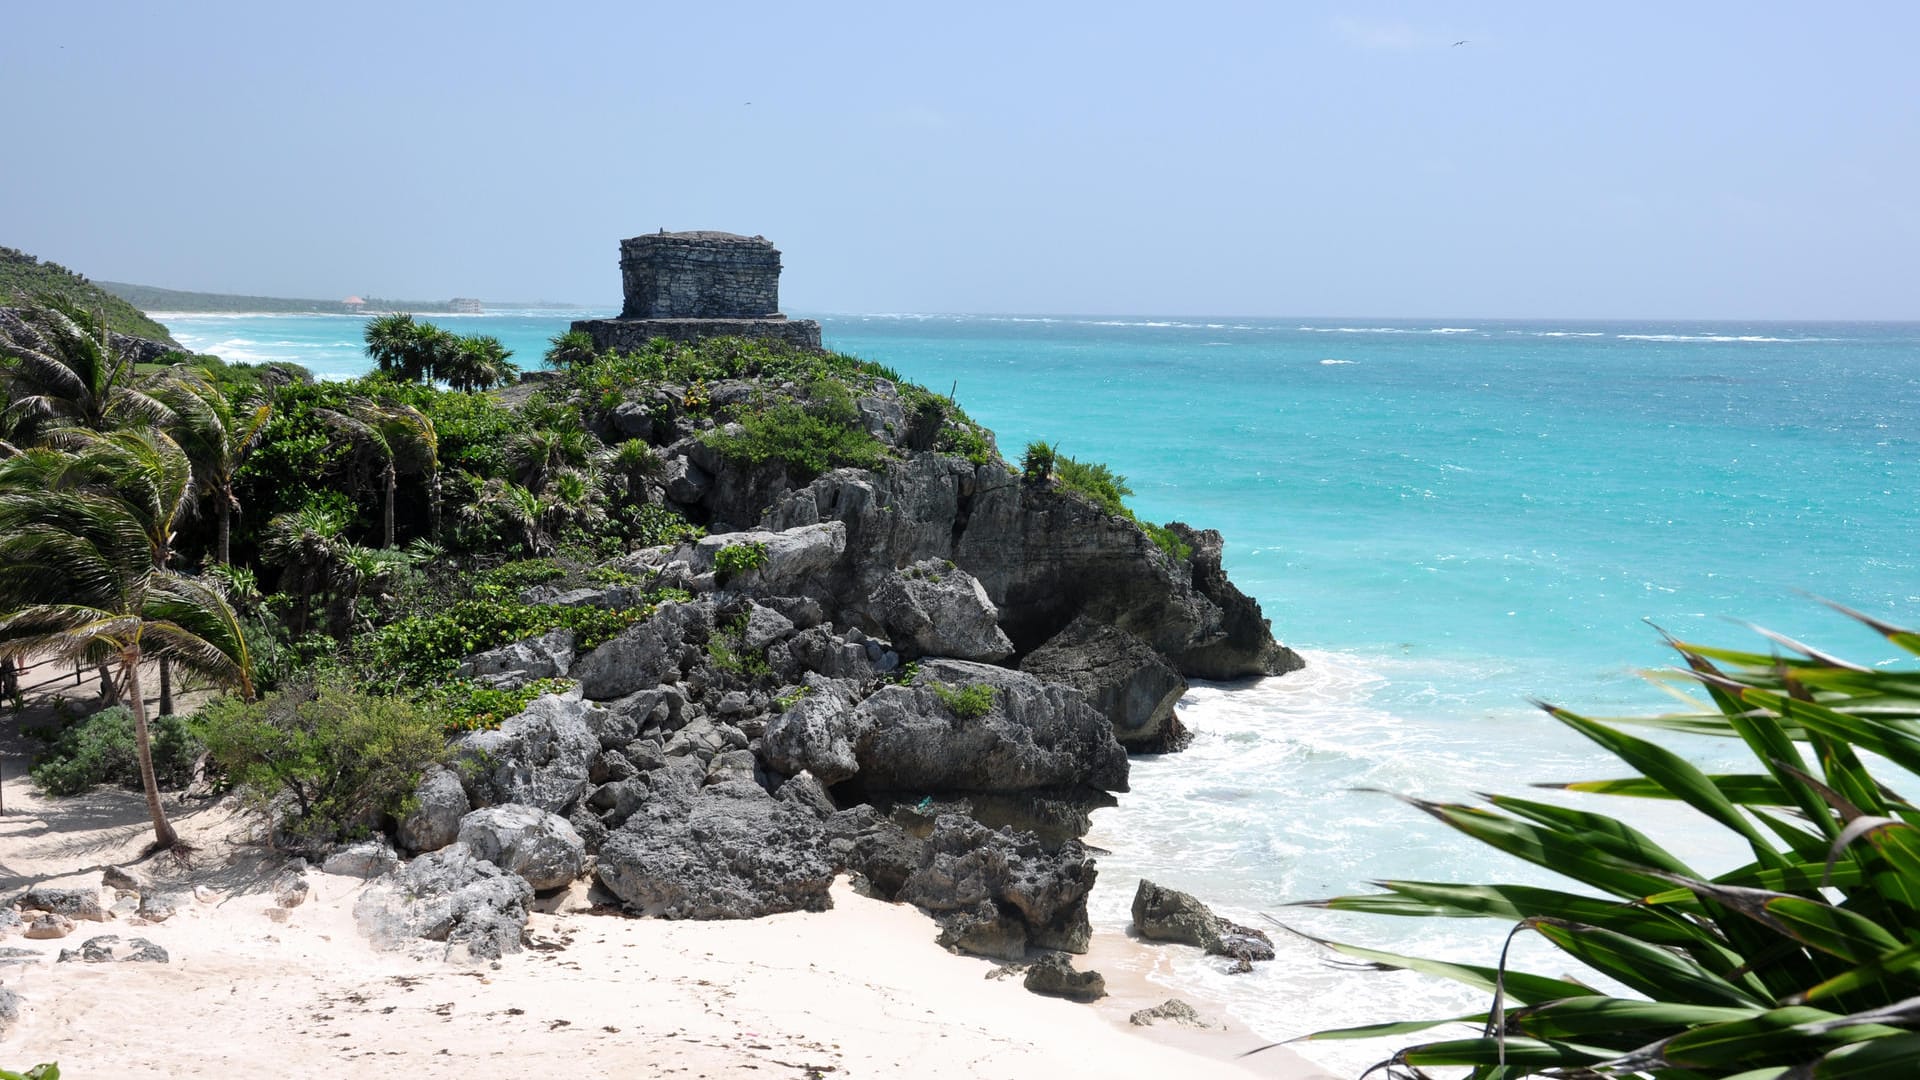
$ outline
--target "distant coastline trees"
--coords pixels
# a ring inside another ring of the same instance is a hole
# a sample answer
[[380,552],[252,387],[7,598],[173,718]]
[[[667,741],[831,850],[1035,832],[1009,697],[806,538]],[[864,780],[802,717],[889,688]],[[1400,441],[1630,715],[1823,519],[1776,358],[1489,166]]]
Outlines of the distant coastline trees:
[[399,313],[377,317],[368,322],[364,332],[365,348],[380,372],[408,382],[444,382],[457,391],[481,391],[512,382],[518,370],[510,360],[511,354],[496,337],[485,335],[460,336],[428,323],[416,323],[410,314]]

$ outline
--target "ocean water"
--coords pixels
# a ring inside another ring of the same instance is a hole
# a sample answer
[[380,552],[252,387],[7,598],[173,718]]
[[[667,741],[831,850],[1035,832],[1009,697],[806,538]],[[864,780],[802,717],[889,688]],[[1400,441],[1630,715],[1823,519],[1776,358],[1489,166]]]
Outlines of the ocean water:
[[[1740,619],[1873,663],[1893,661],[1894,650],[1813,600],[1823,596],[1895,621],[1920,622],[1919,500],[1920,324],[1781,324],[1022,317],[893,314],[821,317],[826,342],[945,392],[996,432],[1009,459],[1037,437],[1127,476],[1141,516],[1222,530],[1230,575],[1262,603],[1278,637],[1308,657],[1307,670],[1252,686],[1195,686],[1181,709],[1197,740],[1186,754],[1135,760],[1132,793],[1098,816],[1091,840],[1106,849],[1093,911],[1101,925],[1122,926],[1139,876],[1184,889],[1248,923],[1270,913],[1295,930],[1397,950],[1493,964],[1502,928],[1471,921],[1414,922],[1283,907],[1293,901],[1362,890],[1369,879],[1550,881],[1549,877],[1482,850],[1374,789],[1437,798],[1522,789],[1528,782],[1618,775],[1621,768],[1529,705],[1537,697],[1593,715],[1655,712],[1674,704],[1640,675],[1669,661],[1652,624],[1684,638],[1765,648]],[[1413,976],[1344,970],[1308,941],[1278,933],[1281,958],[1250,976],[1225,976],[1208,960],[1176,962],[1171,988],[1224,1002],[1238,1021],[1279,1039],[1327,1026],[1484,1008],[1475,995]],[[327,316],[161,317],[185,344],[235,360],[293,359],[330,378],[360,373],[359,319]],[[494,333],[531,364],[570,316],[523,312],[445,318],[456,331]],[[1708,868],[1735,857],[1683,816],[1608,801]],[[1380,1058],[1380,1045],[1336,1044],[1306,1053],[1346,1073]],[[1726,745],[1699,739],[1680,746],[1706,765],[1739,763]],[[1523,943],[1550,973],[1566,966]]]

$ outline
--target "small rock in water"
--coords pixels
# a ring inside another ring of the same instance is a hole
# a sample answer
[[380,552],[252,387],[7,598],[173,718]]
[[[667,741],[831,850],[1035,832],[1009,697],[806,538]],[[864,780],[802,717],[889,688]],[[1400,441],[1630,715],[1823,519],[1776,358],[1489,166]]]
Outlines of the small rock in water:
[[1199,1028],[1211,1028],[1215,1026],[1199,1016],[1192,1006],[1180,999],[1172,998],[1160,1005],[1135,1011],[1129,1016],[1129,1022],[1136,1026],[1150,1026],[1159,1021],[1166,1021],[1183,1026]]
[[1066,954],[1056,952],[1048,954],[1029,968],[1024,981],[1025,988],[1036,993],[1083,1002],[1090,1002],[1106,996],[1104,977],[1096,971],[1081,972],[1074,970]]
[[72,933],[74,929],[74,921],[63,915],[52,913],[44,913],[34,920],[24,932],[24,936],[31,939],[53,939],[62,938]]

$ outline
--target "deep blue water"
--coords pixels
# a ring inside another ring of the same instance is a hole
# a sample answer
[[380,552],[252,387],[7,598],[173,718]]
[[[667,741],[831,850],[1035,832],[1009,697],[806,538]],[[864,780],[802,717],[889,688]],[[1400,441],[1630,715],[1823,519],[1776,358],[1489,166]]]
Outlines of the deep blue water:
[[[1184,712],[1200,737],[1187,755],[1136,763],[1133,796],[1098,817],[1096,839],[1108,847],[1096,917],[1121,923],[1135,876],[1145,873],[1247,915],[1295,899],[1356,889],[1369,877],[1488,877],[1488,857],[1358,786],[1439,795],[1619,771],[1526,705],[1535,696],[1601,715],[1671,705],[1636,673],[1667,661],[1650,621],[1683,637],[1760,646],[1734,619],[1747,620],[1876,664],[1894,651],[1809,598],[1819,594],[1895,621],[1920,622],[1916,426],[1920,418],[1920,325],[1534,322],[870,315],[822,317],[826,342],[945,392],[996,432],[1009,459],[1036,437],[1128,476],[1141,516],[1222,530],[1232,577],[1263,604],[1278,637],[1308,654],[1309,670],[1244,691],[1197,687]],[[1241,1017],[1279,1037],[1321,1024],[1375,1018],[1387,986],[1398,1014],[1462,1004],[1459,997],[1402,979],[1331,974],[1301,945],[1257,977],[1228,980],[1185,962],[1173,979],[1234,1001]],[[296,359],[331,377],[364,371],[355,318],[289,317],[163,318],[183,342],[234,359]],[[1340,935],[1488,961],[1489,936],[1469,926],[1408,926],[1341,922]],[[566,317],[524,313],[444,320],[457,331],[494,333],[532,364]],[[1724,749],[1706,743],[1685,748],[1710,764]],[[1309,912],[1288,919],[1327,928]]]

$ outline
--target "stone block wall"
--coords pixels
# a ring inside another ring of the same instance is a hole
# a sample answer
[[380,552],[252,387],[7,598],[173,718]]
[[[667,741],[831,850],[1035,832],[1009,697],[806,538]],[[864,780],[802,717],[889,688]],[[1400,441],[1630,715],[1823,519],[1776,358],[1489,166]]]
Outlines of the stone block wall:
[[764,238],[709,231],[648,234],[621,241],[621,255],[624,301],[621,319],[705,319],[760,318],[778,315],[779,252]]

